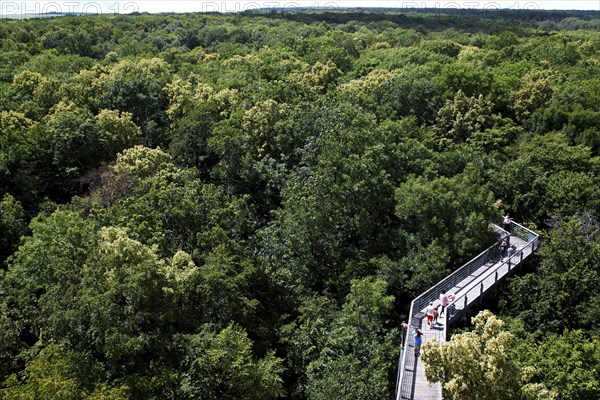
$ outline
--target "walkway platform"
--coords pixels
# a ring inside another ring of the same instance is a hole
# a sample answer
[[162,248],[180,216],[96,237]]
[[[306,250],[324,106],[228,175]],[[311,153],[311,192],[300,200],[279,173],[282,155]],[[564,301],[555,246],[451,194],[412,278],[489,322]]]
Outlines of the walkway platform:
[[[405,332],[405,341],[399,361],[399,369],[396,400],[443,400],[442,383],[429,384],[425,378],[424,367],[420,357],[415,357],[412,332],[414,327],[419,327],[423,334],[423,343],[433,340],[440,342],[445,342],[448,336],[448,328],[450,324],[466,314],[468,309],[482,303],[484,294],[497,288],[497,284],[506,278],[528,258],[535,250],[538,244],[538,235],[516,223],[511,235],[494,225],[494,229],[500,237],[498,242],[415,299],[411,304],[411,314],[409,332]],[[428,327],[425,315],[426,308],[431,301],[437,307],[441,290],[454,295],[454,300],[447,308],[446,312],[433,327]],[[503,240],[508,240],[510,245],[517,247],[511,255],[501,259],[498,248],[499,243]]]

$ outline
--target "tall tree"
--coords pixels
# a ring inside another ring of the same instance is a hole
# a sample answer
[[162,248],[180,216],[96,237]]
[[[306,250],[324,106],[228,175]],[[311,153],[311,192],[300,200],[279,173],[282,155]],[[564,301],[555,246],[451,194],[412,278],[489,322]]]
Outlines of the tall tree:
[[504,329],[504,323],[487,310],[481,312],[471,320],[474,325],[474,331],[454,335],[449,342],[441,343],[433,341],[426,342],[423,346],[423,352],[422,359],[425,364],[425,373],[429,382],[442,382],[445,391],[454,400],[465,400],[486,398],[492,400],[499,399],[558,399],[558,393],[547,389],[544,385],[528,383],[528,379],[531,375],[531,369],[522,367],[511,359],[508,351],[511,346],[512,334]]

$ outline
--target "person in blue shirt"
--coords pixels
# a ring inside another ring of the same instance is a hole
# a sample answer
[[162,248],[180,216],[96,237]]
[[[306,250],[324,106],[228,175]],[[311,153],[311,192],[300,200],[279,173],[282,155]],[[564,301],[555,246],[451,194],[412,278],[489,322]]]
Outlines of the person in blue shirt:
[[419,356],[422,343],[422,333],[420,329],[416,328],[413,332],[414,340],[414,346],[415,356]]

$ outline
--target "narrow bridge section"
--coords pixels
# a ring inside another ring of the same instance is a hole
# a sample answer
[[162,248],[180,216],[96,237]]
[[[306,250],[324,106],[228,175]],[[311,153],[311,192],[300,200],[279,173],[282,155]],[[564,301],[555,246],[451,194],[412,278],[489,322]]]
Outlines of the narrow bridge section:
[[[441,384],[428,384],[424,372],[424,366],[419,357],[415,356],[412,332],[414,326],[419,327],[423,333],[423,343],[435,339],[439,342],[446,342],[449,325],[466,314],[468,308],[481,304],[484,294],[497,288],[497,284],[522,265],[523,261],[531,255],[538,247],[538,235],[514,221],[511,234],[494,225],[494,231],[499,235],[499,241],[495,244],[413,300],[411,305],[408,323],[414,325],[404,332],[404,339],[399,361],[396,400],[442,400],[443,396]],[[439,303],[439,297],[442,290],[454,296],[454,300],[448,307],[446,312],[432,328],[428,328],[424,311],[431,301],[436,307]],[[501,259],[499,245],[502,240],[506,240],[517,249]]]

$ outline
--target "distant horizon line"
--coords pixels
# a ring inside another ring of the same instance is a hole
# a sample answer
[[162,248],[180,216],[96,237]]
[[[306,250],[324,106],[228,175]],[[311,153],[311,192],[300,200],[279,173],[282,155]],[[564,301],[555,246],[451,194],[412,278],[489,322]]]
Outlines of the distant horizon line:
[[[500,12],[504,11],[523,12],[554,12],[558,13],[579,12],[595,12],[599,13],[598,17],[600,18],[600,10],[586,9],[553,9],[539,8],[535,9],[523,8],[519,9],[505,8],[451,8],[429,7],[394,7],[388,6],[384,7],[350,6],[284,6],[280,7],[271,7],[253,8],[237,11],[226,11],[222,12],[215,10],[157,11],[133,11],[126,13],[115,11],[107,11],[103,12],[93,11],[58,11],[36,12],[29,12],[19,13],[19,15],[106,15],[121,14],[126,15],[147,14],[151,15],[166,14],[183,14],[206,13],[218,13],[223,14],[244,13],[260,11],[283,11],[306,10],[328,11],[345,10],[381,10],[415,12],[426,11],[449,12],[463,11]],[[0,14],[2,17],[7,14]]]

